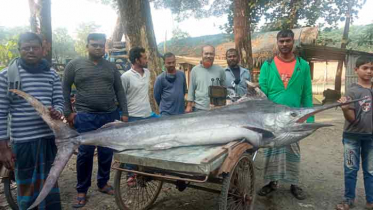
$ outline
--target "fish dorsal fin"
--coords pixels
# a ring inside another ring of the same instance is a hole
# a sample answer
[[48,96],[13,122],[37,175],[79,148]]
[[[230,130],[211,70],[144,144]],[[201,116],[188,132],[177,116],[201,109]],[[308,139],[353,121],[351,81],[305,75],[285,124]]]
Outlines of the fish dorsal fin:
[[259,86],[254,84],[254,83],[247,81],[246,82],[247,86],[247,90],[248,90],[247,94],[240,98],[237,102],[238,103],[247,101],[252,100],[266,100],[268,99],[266,95],[260,90]]
[[261,128],[248,126],[244,126],[244,128],[251,130],[258,133],[261,133],[263,138],[273,138],[275,135],[271,131]]
[[116,126],[121,124],[125,122],[123,122],[118,120],[113,121],[115,122],[111,122],[104,125],[97,130],[102,129],[113,127],[117,127]]

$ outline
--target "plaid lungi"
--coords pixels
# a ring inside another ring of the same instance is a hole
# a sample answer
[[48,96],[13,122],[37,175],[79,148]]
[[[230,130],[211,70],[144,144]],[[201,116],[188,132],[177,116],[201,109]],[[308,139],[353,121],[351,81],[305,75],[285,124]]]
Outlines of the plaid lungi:
[[[12,150],[16,157],[15,172],[17,187],[17,200],[20,210],[26,210],[35,201],[41,190],[48,175],[56,154],[57,148],[55,144],[54,137],[45,137],[41,138],[35,139],[26,142],[18,143],[14,143],[12,146]],[[61,210],[61,203],[58,185],[56,184],[44,201],[38,206],[38,210],[50,209],[57,210]]]

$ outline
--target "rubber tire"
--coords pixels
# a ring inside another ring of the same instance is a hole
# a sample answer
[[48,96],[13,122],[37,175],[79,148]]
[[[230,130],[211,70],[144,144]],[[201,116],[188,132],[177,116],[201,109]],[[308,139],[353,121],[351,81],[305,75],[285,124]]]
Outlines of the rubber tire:
[[249,170],[253,173],[252,178],[250,181],[252,188],[251,193],[252,191],[252,202],[250,206],[247,210],[253,210],[254,208],[256,192],[255,191],[255,171],[252,159],[252,155],[245,153],[239,158],[239,159],[235,165],[232,170],[233,173],[225,174],[227,175],[223,176],[223,181],[221,193],[219,199],[219,210],[231,210],[227,208],[228,197],[232,175],[236,169],[236,168],[240,161],[244,160],[242,159],[247,159],[250,163],[250,168]]
[[[133,210],[126,206],[121,194],[121,186],[122,174],[126,174],[126,172],[119,170],[117,170],[115,175],[114,182],[114,187],[116,204],[120,210]],[[159,195],[163,185],[163,181],[159,181],[160,183],[160,184],[157,189],[155,195],[154,193],[153,198],[149,201],[147,205],[141,209],[137,209],[140,210],[147,210],[152,207],[153,204],[156,200],[158,196]],[[124,164],[122,162],[120,165],[120,168],[124,168]]]
[[9,205],[12,210],[19,210],[16,200],[18,198],[13,198],[13,195],[11,191],[11,185],[14,181],[9,177],[7,177],[2,179],[4,187],[4,193],[7,201]]

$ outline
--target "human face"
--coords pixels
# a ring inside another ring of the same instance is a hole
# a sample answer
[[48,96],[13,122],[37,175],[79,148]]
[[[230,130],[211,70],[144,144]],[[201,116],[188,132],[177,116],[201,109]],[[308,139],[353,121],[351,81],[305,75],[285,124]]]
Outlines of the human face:
[[291,37],[281,37],[277,39],[277,43],[279,51],[281,54],[286,55],[292,53],[294,43],[294,39]]
[[371,80],[373,76],[373,63],[366,63],[357,68],[355,68],[355,72],[357,73],[359,79],[366,82],[371,81]]
[[203,63],[207,63],[211,65],[213,64],[215,55],[215,51],[213,47],[209,46],[207,46],[203,48],[202,57],[202,59]]
[[97,59],[102,58],[102,57],[105,53],[105,40],[89,40],[88,44],[87,45],[87,49],[90,57]]
[[239,62],[239,58],[237,52],[235,51],[229,51],[226,56],[228,65],[230,67],[235,67],[237,66]]
[[32,40],[25,42],[21,43],[19,50],[21,57],[27,64],[34,65],[38,63],[39,63],[43,56],[43,50],[41,45],[39,41],[37,40]]
[[136,59],[136,63],[139,67],[143,68],[147,68],[147,65],[148,61],[146,53],[141,53],[141,57],[138,59]]
[[167,57],[166,56],[165,61],[164,63],[165,67],[169,73],[173,73],[175,72],[176,60],[174,56],[170,56],[172,57]]

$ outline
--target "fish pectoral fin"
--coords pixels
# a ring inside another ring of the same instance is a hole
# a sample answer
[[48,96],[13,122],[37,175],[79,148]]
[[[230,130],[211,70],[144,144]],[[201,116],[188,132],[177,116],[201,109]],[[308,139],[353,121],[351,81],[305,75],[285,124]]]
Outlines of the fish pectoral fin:
[[263,135],[261,136],[264,138],[272,138],[276,136],[271,131],[261,128],[249,126],[243,126],[243,128],[251,130],[255,132],[257,132]]
[[117,120],[113,121],[115,122],[111,122],[104,125],[98,129],[96,130],[103,129],[111,127],[114,127],[118,125],[125,123],[124,122]]
[[162,142],[154,145],[146,149],[147,150],[163,150],[172,148],[178,145],[177,144],[176,142],[169,141],[165,141],[167,142]]

